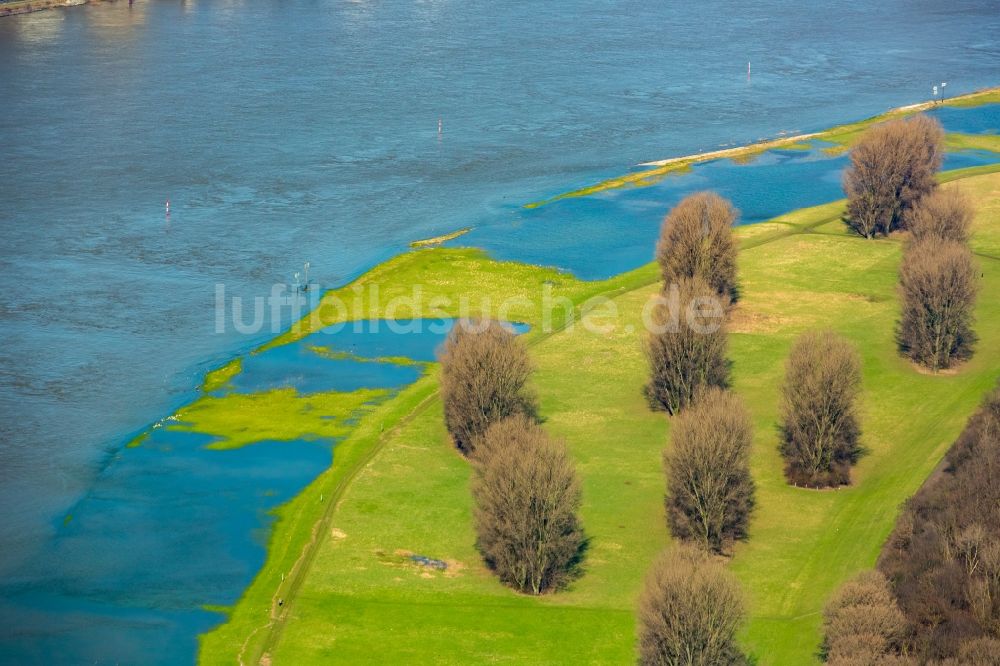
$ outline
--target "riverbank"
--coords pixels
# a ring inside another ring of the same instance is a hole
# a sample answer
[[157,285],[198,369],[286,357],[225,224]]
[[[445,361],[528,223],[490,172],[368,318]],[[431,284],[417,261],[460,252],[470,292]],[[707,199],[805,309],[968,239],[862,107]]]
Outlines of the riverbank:
[[11,2],[0,3],[0,17],[13,15],[24,14],[49,9],[71,7],[89,4],[96,4],[102,2],[111,2],[116,0],[15,0]]
[[[202,637],[203,663],[307,663],[336,656],[340,660],[473,662],[496,654],[523,661],[623,663],[632,660],[633,598],[647,564],[669,539],[662,518],[662,482],[658,460],[670,427],[662,415],[650,413],[643,402],[640,311],[658,279],[655,265],[650,264],[610,280],[591,284],[560,278],[579,318],[593,294],[608,295],[619,315],[615,329],[599,335],[580,326],[528,334],[547,429],[568,440],[584,485],[583,522],[592,541],[585,576],[568,591],[538,600],[509,593],[484,570],[475,551],[467,489],[469,466],[451,451],[442,426],[434,373],[359,420],[356,431],[338,446],[335,464],[300,496],[281,509],[267,564],[222,627]],[[973,242],[985,279],[976,319],[981,341],[976,357],[957,376],[923,376],[896,355],[892,336],[899,240],[866,241],[847,234],[840,221],[843,201],[793,212],[766,223],[740,228],[742,300],[733,322],[731,341],[735,389],[748,403],[757,423],[753,465],[759,503],[748,543],[740,546],[731,565],[751,598],[751,617],[742,642],[764,664],[811,663],[815,658],[823,602],[838,583],[873,561],[901,503],[926,477],[996,374],[1000,359],[1000,305],[988,295],[1000,291],[1000,263],[992,257],[1000,240],[1000,177],[995,166],[945,173],[944,180],[958,180],[979,206]],[[866,402],[881,407],[864,411],[865,442],[870,452],[858,467],[855,485],[836,493],[814,493],[785,484],[774,435],[782,362],[795,334],[813,327],[831,326],[853,341],[864,357]],[[532,286],[554,278],[543,269],[493,262],[474,251],[442,248],[409,253],[363,277],[387,290],[409,290],[417,276],[437,294],[482,293],[506,298],[510,284]],[[452,563],[447,572],[427,572],[397,553],[416,552]],[[537,311],[526,303],[515,317],[537,322]],[[588,315],[599,320],[609,311],[597,308]],[[321,311],[321,324],[330,323],[332,311]]]

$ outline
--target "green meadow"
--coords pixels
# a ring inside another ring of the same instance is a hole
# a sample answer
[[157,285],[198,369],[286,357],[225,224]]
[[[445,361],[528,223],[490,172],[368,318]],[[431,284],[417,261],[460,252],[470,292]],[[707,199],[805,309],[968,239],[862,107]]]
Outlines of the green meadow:
[[[340,426],[332,466],[297,497],[279,509],[265,566],[223,624],[201,638],[200,659],[206,663],[629,663],[634,661],[634,604],[644,573],[656,554],[671,542],[664,521],[662,451],[669,446],[670,419],[648,410],[641,392],[647,373],[642,350],[642,309],[658,288],[656,266],[648,265],[604,282],[584,282],[554,270],[494,261],[475,249],[416,249],[379,267],[325,299],[319,310],[272,344],[298,339],[319,326],[348,318],[458,314],[449,310],[380,312],[370,289],[405,296],[418,283],[426,295],[475,295],[473,314],[488,314],[505,299],[524,297],[503,315],[534,326],[525,337],[537,367],[534,379],[547,431],[567,441],[583,485],[581,518],[590,541],[582,576],[558,593],[533,598],[505,589],[483,566],[474,546],[468,464],[452,447],[444,431],[434,363],[419,381],[392,397],[340,395],[302,397],[276,392],[255,395],[256,405],[238,405],[207,396],[189,408],[188,426],[220,436],[221,445],[245,445],[252,430],[265,427],[269,440],[316,434],[316,413],[352,414],[352,427]],[[759,489],[748,541],[738,545],[728,565],[744,586],[750,614],[740,641],[760,665],[816,663],[823,603],[838,584],[873,563],[902,503],[927,477],[1000,372],[1000,177],[993,167],[946,174],[945,180],[971,194],[978,207],[973,245],[983,276],[977,313],[978,353],[956,371],[930,376],[896,354],[893,330],[898,312],[895,285],[902,244],[897,238],[869,241],[849,235],[840,220],[843,201],[798,211],[739,230],[741,299],[729,325],[734,389],[746,401],[756,425],[752,470]],[[856,345],[864,361],[863,456],[847,489],[819,491],[789,487],[783,478],[777,431],[778,403],[784,360],[794,338],[804,330],[833,327]],[[546,328],[539,295],[545,289],[575,305]],[[446,561],[446,571],[419,566],[408,558],[412,553]],[[223,384],[238,368],[225,368],[209,381]]]

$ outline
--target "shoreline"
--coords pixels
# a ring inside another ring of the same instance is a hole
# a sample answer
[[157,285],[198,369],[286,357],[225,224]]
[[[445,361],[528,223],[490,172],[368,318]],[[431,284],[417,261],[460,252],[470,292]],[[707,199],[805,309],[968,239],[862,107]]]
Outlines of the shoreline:
[[[905,116],[925,110],[942,106],[965,105],[981,97],[1000,96],[1000,85],[963,94],[944,100],[930,100],[892,108],[881,114],[853,123],[838,125],[821,131],[763,140],[735,147],[703,152],[677,157],[639,163],[638,166],[659,167],[680,162],[697,162],[724,157],[742,156],[749,153],[767,150],[824,136],[833,136],[847,132],[852,132],[869,125],[898,116]],[[984,104],[990,102],[983,100]]]
[[8,2],[0,4],[0,17],[19,15],[50,9],[72,7],[103,2],[109,2],[114,0],[15,0],[12,2]]
[[896,117],[903,117],[927,109],[941,106],[962,107],[993,103],[1000,103],[1000,86],[993,86],[939,101],[931,100],[892,108],[885,112],[859,121],[846,123],[815,132],[772,138],[739,146],[638,163],[634,166],[646,168],[522,205],[527,209],[533,209],[562,199],[589,195],[628,186],[642,186],[654,184],[671,173],[687,171],[691,165],[717,159],[728,159],[750,158],[772,149],[784,147],[793,148],[813,139],[827,140],[835,145],[829,150],[846,150],[853,138],[869,126]]

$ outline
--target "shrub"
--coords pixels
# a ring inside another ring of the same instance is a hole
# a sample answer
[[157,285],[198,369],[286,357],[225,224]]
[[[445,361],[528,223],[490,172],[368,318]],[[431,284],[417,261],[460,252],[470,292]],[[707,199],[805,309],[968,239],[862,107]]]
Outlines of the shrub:
[[581,495],[574,468],[563,443],[547,438],[543,430],[523,414],[502,420],[491,426],[482,437],[482,444],[476,455],[476,473],[471,487],[475,505],[474,515],[479,548],[487,565],[494,570],[502,582],[522,592],[536,594],[559,587],[573,572],[581,556],[585,541],[577,516]]
[[752,421],[741,399],[732,393],[715,387],[704,391],[693,406],[676,417],[672,427],[672,448],[664,454],[668,492],[666,504],[669,525],[674,537],[693,541],[707,550],[722,552],[728,543],[745,537],[750,514],[754,503],[754,484],[748,467],[753,434]]
[[935,174],[940,169],[943,153],[943,130],[937,121],[924,115],[918,115],[909,119],[886,122],[870,127],[850,152],[850,165],[844,175],[843,186],[848,198],[846,221],[849,227],[867,239],[879,234],[887,234],[902,226],[908,211],[924,196],[936,188]]
[[785,382],[782,388],[782,438],[781,451],[786,463],[786,475],[789,481],[798,485],[829,486],[849,483],[851,466],[856,462],[862,451],[859,443],[860,429],[854,406],[861,384],[860,359],[850,344],[831,331],[807,333],[799,337],[793,345],[787,362]]
[[737,212],[727,200],[712,192],[701,192],[687,196],[672,209],[663,222],[656,253],[666,287],[685,278],[702,277],[718,294],[734,301],[737,295],[736,278],[736,266],[737,246],[732,234],[732,227],[737,217]]
[[960,664],[990,664],[978,658],[995,643],[984,639],[1000,637],[1000,483],[1000,388],[996,388],[985,400],[946,455],[941,472],[933,475],[907,504],[882,552],[878,566],[890,581],[902,611],[916,631],[908,640],[907,649],[924,662],[957,658]]
[[526,349],[509,327],[499,322],[486,320],[477,322],[465,321],[457,323],[447,338],[442,354],[441,390],[446,426],[457,448],[467,456],[474,450],[477,438],[491,425],[511,415],[523,414],[533,418],[537,412],[536,399],[526,386],[533,369]]
[[898,340],[901,351],[916,362],[934,371],[949,367],[955,362],[970,357],[976,337],[972,329],[973,311],[977,289],[977,277],[971,251],[961,243],[933,238],[924,238],[907,248],[900,269],[900,291],[902,303],[902,312],[898,330]]
[[907,632],[906,618],[900,610],[885,578],[879,571],[865,571],[842,586],[835,594],[825,609],[824,616],[825,639],[823,649],[829,664],[840,666],[851,664],[881,664],[900,663],[898,656]]
[[959,651],[959,663],[965,666],[1000,666],[1000,639],[984,637],[970,640],[962,644]]
[[928,237],[932,237],[964,243],[968,241],[974,213],[970,200],[957,188],[940,188],[920,200],[918,204],[912,208],[907,218],[907,227],[913,240],[920,240]]
[[727,344],[723,306],[717,294],[702,278],[683,278],[670,287],[669,296],[660,298],[653,308],[645,350],[650,369],[650,380],[644,390],[650,406],[674,414],[692,402],[697,391],[702,387],[713,386],[726,387],[729,376],[729,364],[726,358]]
[[639,663],[645,666],[731,666],[748,663],[737,647],[735,635],[745,615],[743,599],[739,585],[733,576],[697,548],[681,544],[661,556],[647,575],[640,597],[638,611],[638,641]]

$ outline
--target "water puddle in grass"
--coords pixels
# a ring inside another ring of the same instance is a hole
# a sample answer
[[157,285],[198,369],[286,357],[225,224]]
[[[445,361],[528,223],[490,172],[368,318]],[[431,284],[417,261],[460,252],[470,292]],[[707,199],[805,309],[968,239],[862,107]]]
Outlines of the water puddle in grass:
[[[88,494],[72,509],[54,538],[27,567],[1,584],[0,623],[6,628],[0,641],[0,663],[191,663],[196,658],[197,636],[220,622],[220,615],[204,607],[233,605],[265,561],[267,536],[274,519],[271,510],[292,498],[330,465],[333,443],[329,440],[262,441],[238,449],[218,450],[205,448],[214,439],[207,435],[171,429],[168,425],[153,429],[140,447],[122,449],[114,455]],[[370,388],[398,389],[418,379],[455,323],[454,319],[415,319],[394,321],[370,320],[331,326],[294,343],[243,358],[241,373],[222,391],[259,392],[290,386],[302,394]],[[518,334],[528,330],[527,325],[513,324]]]

